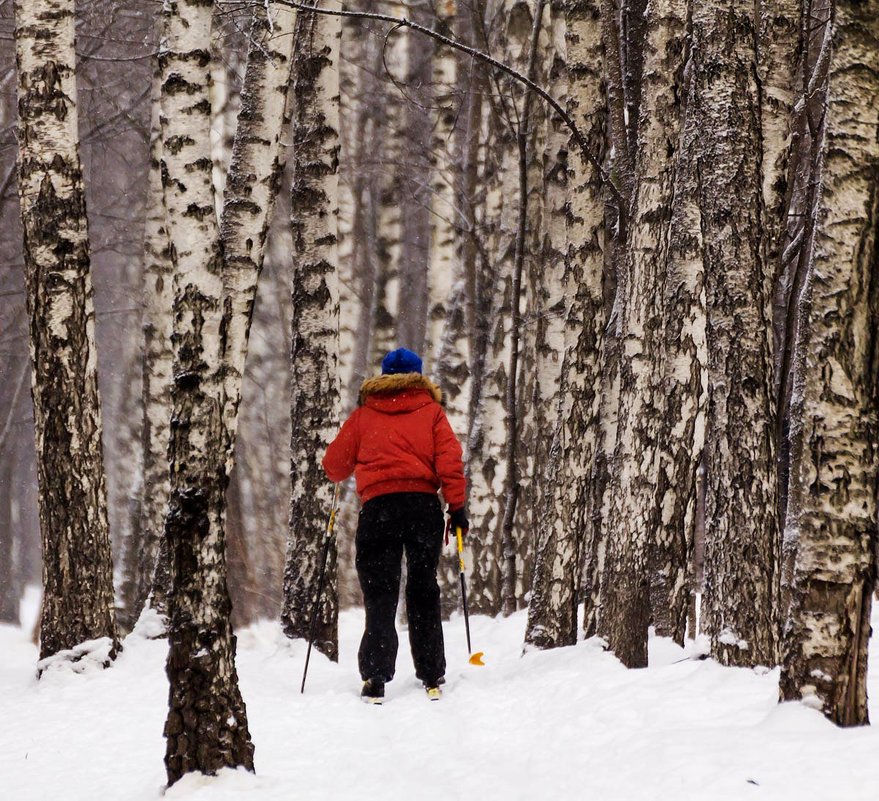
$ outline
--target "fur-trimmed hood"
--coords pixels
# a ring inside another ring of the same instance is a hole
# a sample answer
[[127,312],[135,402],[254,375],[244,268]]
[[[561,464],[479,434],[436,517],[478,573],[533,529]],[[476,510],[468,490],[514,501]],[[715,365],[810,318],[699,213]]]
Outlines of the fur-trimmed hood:
[[442,397],[442,393],[439,387],[422,374],[413,372],[409,373],[388,374],[376,376],[366,379],[361,385],[359,397],[360,404],[363,405],[370,396],[377,396],[396,395],[403,392],[413,390],[423,390],[428,392],[433,400],[440,404]]

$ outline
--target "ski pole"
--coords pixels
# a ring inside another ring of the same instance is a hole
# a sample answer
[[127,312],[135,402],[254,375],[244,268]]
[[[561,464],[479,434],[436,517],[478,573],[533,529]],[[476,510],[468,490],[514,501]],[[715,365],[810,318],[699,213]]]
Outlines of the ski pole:
[[465,566],[463,556],[463,541],[462,530],[460,526],[456,526],[456,534],[459,565],[459,575],[462,597],[468,652],[471,655],[469,660],[471,664],[483,666],[484,662],[482,660],[483,652],[472,653],[466,590],[464,570],[465,572]]
[[309,631],[309,639],[300,692],[304,694],[305,683],[314,639],[320,599],[322,593],[330,546],[332,539],[340,492],[340,484],[336,483],[334,497],[325,535],[319,579],[311,616]]

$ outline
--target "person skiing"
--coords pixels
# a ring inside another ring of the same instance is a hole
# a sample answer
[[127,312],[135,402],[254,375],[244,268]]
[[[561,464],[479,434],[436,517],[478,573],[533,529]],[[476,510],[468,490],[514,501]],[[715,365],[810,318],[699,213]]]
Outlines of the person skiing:
[[394,676],[398,642],[395,621],[401,576],[401,562],[404,552],[407,560],[406,598],[410,645],[416,672],[432,701],[439,699],[445,671],[445,660],[439,590],[436,573],[442,546],[444,518],[437,492],[441,489],[450,514],[450,525],[467,531],[466,488],[461,447],[440,404],[441,390],[422,374],[422,362],[417,354],[403,348],[389,352],[382,361],[382,374],[365,380],[360,389],[360,405],[345,422],[324,455],[322,465],[330,481],[341,482],[354,473],[357,491],[362,503],[356,535],[356,568],[364,600],[366,619],[358,656],[364,702],[381,704],[385,686]]

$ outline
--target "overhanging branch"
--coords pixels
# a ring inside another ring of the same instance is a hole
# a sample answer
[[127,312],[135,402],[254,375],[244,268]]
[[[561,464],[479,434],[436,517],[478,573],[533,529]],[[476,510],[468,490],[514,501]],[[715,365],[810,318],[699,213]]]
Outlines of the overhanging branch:
[[568,128],[585,159],[591,164],[596,171],[603,185],[607,187],[613,198],[618,212],[620,228],[624,228],[626,216],[626,206],[617,187],[603,169],[599,161],[589,148],[585,139],[573,119],[559,102],[536,82],[488,54],[471,46],[412,21],[405,17],[397,17],[381,13],[324,8],[295,0],[272,0],[276,4],[302,11],[326,15],[368,20],[387,23],[398,28],[407,28],[434,39],[449,47],[469,55],[473,58],[494,68],[527,87],[545,101],[559,116]]

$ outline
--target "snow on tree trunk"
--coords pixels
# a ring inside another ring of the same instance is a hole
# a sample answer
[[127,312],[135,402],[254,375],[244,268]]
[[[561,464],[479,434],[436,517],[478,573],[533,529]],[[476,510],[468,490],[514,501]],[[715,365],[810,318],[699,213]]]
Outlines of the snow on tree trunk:
[[874,557],[877,540],[877,389],[879,368],[879,279],[876,262],[879,251],[879,138],[879,11],[865,3],[836,0],[826,117],[826,137],[812,266],[805,300],[801,348],[805,357],[798,363],[794,386],[802,395],[799,419],[793,422],[801,431],[802,443],[791,469],[792,499],[785,528],[798,530],[798,546],[792,579],[790,616],[784,631],[781,697],[785,700],[802,699],[841,726],[868,723],[866,678],[871,604],[876,572]]
[[776,660],[779,538],[776,512],[775,407],[772,385],[770,298],[766,296],[765,265],[762,260],[761,104],[755,64],[755,4],[740,0],[723,7],[701,0],[694,5],[693,18],[696,97],[702,122],[697,157],[705,253],[709,390],[707,463],[705,586],[702,602],[703,630],[710,635],[712,654],[725,665],[773,665]]
[[169,509],[164,530],[171,558],[169,652],[166,670],[170,684],[165,760],[169,785],[193,770],[212,774],[225,767],[253,768],[253,749],[235,667],[235,639],[231,631],[224,530],[225,492],[228,481],[223,413],[223,267],[211,174],[209,81],[212,6],[199,0],[178,0],[165,6],[168,34],[160,50],[161,71],[162,170],[174,275],[174,362],[169,456],[171,471]]
[[[294,129],[294,177],[292,197],[292,218],[294,234],[292,351],[291,458],[292,487],[290,525],[284,581],[283,627],[289,637],[308,637],[313,604],[321,565],[327,520],[333,501],[333,487],[324,474],[319,460],[337,432],[341,405],[341,391],[337,373],[339,326],[337,243],[339,122],[339,41],[341,30],[339,17],[302,13],[297,21],[295,43]],[[338,600],[336,586],[336,548],[333,540],[328,555],[327,574],[315,626],[314,646],[335,662],[338,658]]]
[[[660,448],[657,505],[661,518],[650,554],[652,617],[657,634],[671,637],[682,646],[685,637],[692,576],[692,560],[696,521],[697,473],[704,447],[707,380],[706,327],[701,227],[694,157],[700,127],[691,89],[687,93],[686,121],[682,144],[677,153],[676,184],[672,204],[663,307],[663,344],[665,360],[662,392],[665,399],[665,411],[656,437]],[[692,78],[691,61],[686,68]]]
[[[537,541],[525,642],[544,649],[576,643],[583,531],[588,510],[588,485],[596,443],[600,348],[604,324],[603,273],[604,196],[598,175],[574,144],[570,148],[567,174],[569,202],[565,221],[567,248],[562,284],[564,291],[564,356],[560,367],[559,416],[555,423],[546,474],[542,477],[543,494],[539,496],[535,519]],[[580,126],[593,153],[602,153],[606,115],[601,99],[602,44],[598,2],[579,0],[566,4],[568,86],[569,110]]]
[[112,657],[118,645],[115,615],[102,443],[102,425],[97,376],[93,296],[84,191],[78,149],[75,61],[74,3],[70,0],[18,0],[14,5],[16,21],[15,41],[18,72],[19,143],[18,182],[23,227],[35,430],[39,484],[39,509],[43,546],[43,599],[40,626],[40,655],[44,658],[89,640],[109,637]]
[[617,435],[609,486],[610,502],[603,538],[607,544],[600,632],[606,636],[611,649],[628,668],[647,666],[647,638],[650,612],[648,556],[661,522],[656,506],[659,452],[657,433],[665,411],[662,384],[663,351],[662,302],[676,160],[680,136],[683,55],[687,33],[687,3],[683,0],[650,3],[646,22],[647,27],[635,168],[635,189],[625,261],[626,278],[618,322],[620,345],[620,386]]

